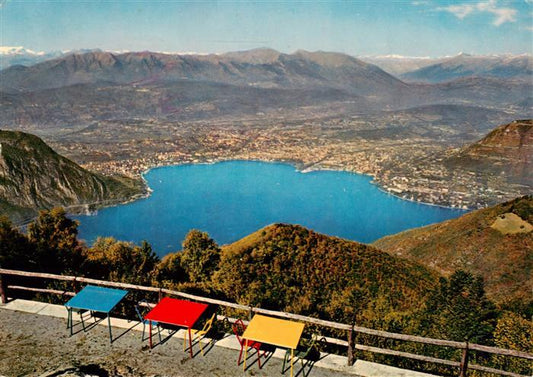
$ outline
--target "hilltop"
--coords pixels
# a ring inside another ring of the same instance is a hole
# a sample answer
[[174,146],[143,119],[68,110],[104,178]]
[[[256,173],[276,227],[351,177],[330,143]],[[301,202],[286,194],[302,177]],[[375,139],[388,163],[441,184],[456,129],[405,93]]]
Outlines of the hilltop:
[[[234,243],[223,247],[218,269],[213,278],[214,285],[232,300],[262,307],[317,316],[323,319],[351,322],[356,312],[360,323],[371,324],[376,318],[391,315],[400,317],[407,312],[417,309],[436,284],[437,275],[418,264],[383,252],[374,247],[321,234],[297,225],[275,224],[266,227]],[[376,309],[382,315],[375,315]]]
[[501,302],[517,299],[526,302],[532,300],[533,282],[531,278],[533,267],[533,236],[531,224],[533,224],[533,197],[530,195],[488,208],[475,211],[449,221],[403,232],[396,235],[388,236],[376,241],[372,245],[392,254],[418,262],[447,276],[457,269],[463,269],[482,276],[486,283],[487,295],[493,299]]
[[67,206],[87,204],[89,208],[101,205],[103,201],[117,202],[124,201],[136,194],[142,193],[144,189],[142,182],[123,177],[108,177],[92,173],[82,168],[70,160],[56,153],[41,139],[33,135],[21,132],[0,130],[0,213],[7,214],[14,220],[19,220],[25,217],[35,215],[38,209],[44,209],[56,206]]

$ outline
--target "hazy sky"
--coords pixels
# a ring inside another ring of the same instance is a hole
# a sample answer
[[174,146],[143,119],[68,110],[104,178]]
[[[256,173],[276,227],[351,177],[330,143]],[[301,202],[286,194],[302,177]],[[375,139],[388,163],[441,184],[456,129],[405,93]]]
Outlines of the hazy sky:
[[118,51],[125,50],[135,51],[144,50],[175,52],[222,52],[264,47],[270,47],[283,52],[291,52],[300,49],[344,52],[353,55],[370,55],[397,54],[415,56],[439,56],[456,54],[460,51],[477,54],[506,53],[533,53],[533,0],[501,0],[457,1],[431,0],[361,1],[200,1],[152,0],[148,1],[18,0],[0,0],[0,45],[5,46],[20,46],[37,51],[66,50],[89,48]]

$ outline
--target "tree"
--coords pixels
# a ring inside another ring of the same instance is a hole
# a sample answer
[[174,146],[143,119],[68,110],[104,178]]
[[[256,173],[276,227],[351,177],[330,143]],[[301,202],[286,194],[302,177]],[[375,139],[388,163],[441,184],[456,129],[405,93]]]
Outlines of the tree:
[[[533,322],[526,319],[515,313],[509,312],[505,312],[498,320],[494,334],[494,342],[496,346],[501,348],[533,353]],[[498,356],[495,357],[497,364],[501,368],[525,375],[531,372],[531,366],[529,361],[521,359]]]
[[111,237],[104,238],[99,237],[91,248],[86,251],[87,262],[85,268],[88,274],[93,277],[106,280],[119,281],[140,284],[147,284],[151,283],[155,267],[159,263],[159,259],[153,251],[150,244],[145,241],[139,246],[133,244],[128,242],[118,241]]
[[187,281],[188,275],[184,268],[182,264],[182,253],[176,252],[178,253],[171,253],[164,256],[160,262],[156,267],[155,273],[155,277],[158,282],[167,285],[184,282]]
[[183,247],[183,252],[181,262],[187,273],[191,282],[205,282],[210,280],[213,273],[216,269],[220,260],[220,249],[216,243],[206,232],[202,232],[198,230],[191,230],[187,235],[182,245]]
[[32,246],[35,250],[35,261],[38,269],[47,272],[54,272],[58,273],[69,272],[80,272],[79,270],[83,260],[82,254],[83,246],[77,239],[78,231],[78,222],[67,218],[64,209],[60,208],[55,208],[49,211],[41,211],[38,218],[28,226],[28,238]]
[[17,229],[13,227],[11,221],[5,216],[0,216],[0,267],[3,268],[13,269],[32,270],[36,267],[32,257],[28,254],[32,250],[28,246],[28,242],[25,236]]
[[494,304],[485,297],[483,278],[474,276],[468,272],[457,270],[449,279],[441,278],[440,285],[429,300],[427,308],[433,317],[432,323],[437,327],[437,331],[449,339],[460,341],[466,340],[476,343],[490,343],[496,319],[496,310]]

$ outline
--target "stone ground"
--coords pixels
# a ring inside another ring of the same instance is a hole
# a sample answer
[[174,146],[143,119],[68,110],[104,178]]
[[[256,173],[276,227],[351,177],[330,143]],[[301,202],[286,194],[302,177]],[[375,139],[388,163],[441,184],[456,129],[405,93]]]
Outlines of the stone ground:
[[[197,354],[190,360],[188,353],[183,352],[181,339],[177,339],[177,335],[150,350],[147,341],[141,342],[141,332],[119,328],[113,328],[113,336],[118,338],[110,345],[107,328],[103,326],[95,326],[85,332],[79,327],[81,331],[71,337],[66,328],[66,320],[40,315],[0,309],[0,375],[11,376],[137,376],[185,376],[189,377],[206,376],[281,376],[282,360],[271,357],[260,370],[255,362],[245,373],[236,363],[238,351],[221,347],[213,347],[202,357],[197,345],[194,349]],[[351,376],[355,375],[313,366],[308,376]],[[295,375],[302,376],[301,365],[295,365]],[[132,326],[140,327],[142,325],[131,322]],[[251,363],[256,358],[249,358]],[[285,375],[290,376],[288,370]]]
[[[261,369],[257,366],[255,354],[251,355],[246,371],[236,363],[240,348],[235,336],[226,334],[216,341],[214,346],[206,345],[204,357],[200,352],[198,344],[193,346],[194,356],[191,360],[189,354],[183,351],[183,330],[169,337],[163,331],[163,342],[150,349],[147,340],[141,341],[142,325],[138,322],[115,318],[110,319],[113,325],[113,343],[109,342],[107,321],[99,321],[94,326],[92,320],[86,320],[87,332],[79,324],[74,326],[75,335],[70,336],[66,326],[66,311],[64,306],[19,299],[0,305],[0,376],[79,377],[115,377],[174,376],[178,377],[239,376],[281,376],[284,350],[279,349],[269,356]],[[316,363],[306,365],[303,370],[300,363],[295,364],[294,377],[323,376],[398,377],[435,377],[427,374],[359,360],[351,367],[346,366],[346,356],[323,354]],[[78,316],[74,314],[74,321],[79,323]],[[283,376],[291,375],[287,369]]]

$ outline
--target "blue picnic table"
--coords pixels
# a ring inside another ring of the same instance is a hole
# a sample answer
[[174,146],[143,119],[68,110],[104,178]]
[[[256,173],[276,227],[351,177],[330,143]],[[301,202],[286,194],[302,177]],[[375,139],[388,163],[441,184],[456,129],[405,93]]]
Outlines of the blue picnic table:
[[110,313],[117,304],[127,295],[128,291],[124,290],[88,285],[84,288],[65,304],[68,312],[67,327],[70,328],[70,335],[73,335],[73,325],[72,312],[76,311],[80,313],[81,320],[83,324],[82,312],[87,311],[91,313],[95,312],[107,314],[107,318],[109,330],[110,342],[112,342],[112,336],[110,318]]

